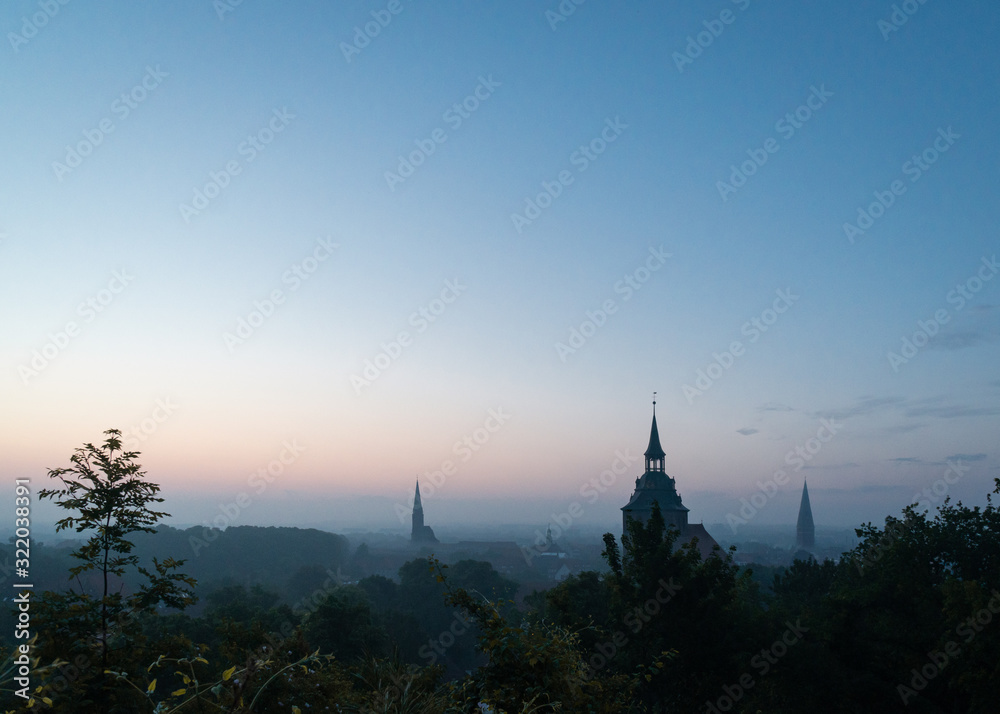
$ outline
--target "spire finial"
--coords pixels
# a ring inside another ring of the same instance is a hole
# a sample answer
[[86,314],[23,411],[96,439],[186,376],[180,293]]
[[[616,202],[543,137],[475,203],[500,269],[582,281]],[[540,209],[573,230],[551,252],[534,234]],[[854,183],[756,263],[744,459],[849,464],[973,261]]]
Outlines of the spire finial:
[[652,400],[653,407],[653,411],[655,417],[655,415],[656,397],[657,393],[655,390],[653,393],[653,402]]

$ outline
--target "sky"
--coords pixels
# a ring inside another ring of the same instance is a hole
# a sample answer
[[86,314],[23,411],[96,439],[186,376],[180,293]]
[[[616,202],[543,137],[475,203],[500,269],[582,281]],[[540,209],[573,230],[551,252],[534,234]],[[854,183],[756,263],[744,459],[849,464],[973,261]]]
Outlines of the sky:
[[[666,465],[696,523],[793,523],[805,478],[817,526],[849,527],[897,513],[911,501],[984,503],[998,470],[1000,293],[997,254],[999,7],[985,2],[764,3],[757,0],[495,2],[189,0],[167,4],[11,0],[0,11],[0,156],[0,474],[46,487],[48,469],[67,466],[73,450],[117,427],[165,498],[170,523],[406,529],[415,476],[421,476],[426,523],[540,523],[562,518],[578,502],[574,526],[615,525],[641,471],[654,393]],[[55,508],[43,502],[35,519],[55,522]]]

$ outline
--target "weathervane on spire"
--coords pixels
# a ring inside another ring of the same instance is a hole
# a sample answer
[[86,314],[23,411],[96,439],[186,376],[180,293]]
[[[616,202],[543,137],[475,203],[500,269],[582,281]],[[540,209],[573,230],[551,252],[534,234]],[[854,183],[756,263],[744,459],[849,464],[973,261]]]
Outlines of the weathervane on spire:
[[655,390],[653,393],[653,409],[655,415],[656,396],[657,392]]

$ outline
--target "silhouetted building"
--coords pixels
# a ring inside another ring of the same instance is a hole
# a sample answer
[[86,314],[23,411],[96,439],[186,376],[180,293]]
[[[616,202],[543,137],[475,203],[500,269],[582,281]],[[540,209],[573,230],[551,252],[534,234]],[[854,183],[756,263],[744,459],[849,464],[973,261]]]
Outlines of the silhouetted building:
[[416,485],[412,517],[412,522],[411,541],[415,543],[438,543],[431,527],[424,525],[424,517],[419,488],[419,480]]
[[688,524],[689,509],[683,505],[681,498],[676,489],[675,480],[665,473],[665,453],[661,447],[655,413],[655,398],[649,444],[645,452],[645,472],[636,482],[635,490],[628,504],[622,508],[623,514],[623,531],[627,532],[629,518],[646,524],[651,514],[654,502],[658,504],[666,526],[674,528],[680,533],[674,547],[689,543],[694,537],[698,538],[698,548],[703,558],[709,556],[717,543],[701,524]]
[[804,481],[799,513],[797,523],[797,548],[805,550],[812,549],[815,544],[815,529],[808,492],[807,485]]

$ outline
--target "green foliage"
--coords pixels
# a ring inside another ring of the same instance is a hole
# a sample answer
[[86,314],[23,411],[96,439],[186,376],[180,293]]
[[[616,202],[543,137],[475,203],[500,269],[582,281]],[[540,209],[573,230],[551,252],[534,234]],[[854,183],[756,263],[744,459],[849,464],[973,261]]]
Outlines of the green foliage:
[[397,660],[385,659],[368,656],[357,668],[354,674],[360,691],[359,700],[354,709],[345,706],[345,710],[364,714],[441,714],[455,711],[446,692],[440,685],[441,667],[416,667],[412,665],[404,665]]
[[[461,711],[472,711],[480,701],[490,706],[497,714],[519,712],[618,712],[637,682],[625,677],[595,679],[587,676],[577,634],[552,625],[532,626],[524,621],[515,625],[497,603],[459,588],[448,590],[446,600],[450,604],[461,608],[479,627],[479,648],[488,658],[487,663],[452,688],[452,697]],[[445,583],[444,566],[432,559],[430,566],[439,581]]]
[[374,617],[365,592],[356,586],[343,586],[330,593],[305,620],[305,636],[325,652],[330,652],[343,661],[354,661],[367,653],[384,654],[388,651],[389,643],[387,634]]
[[608,617],[601,625],[608,643],[604,647],[606,666],[613,671],[628,672],[650,667],[650,653],[676,652],[659,675],[643,682],[638,697],[649,706],[667,707],[671,711],[693,711],[719,696],[723,686],[737,680],[748,667],[749,655],[757,641],[769,636],[762,615],[760,595],[749,571],[741,571],[722,550],[703,560],[694,542],[676,548],[677,530],[666,527],[657,504],[646,524],[630,519],[620,550],[612,534],[604,535],[605,557],[612,571],[605,582],[608,589]]
[[[104,669],[121,665],[134,667],[136,655],[141,656],[148,641],[143,632],[143,621],[162,607],[182,609],[194,603],[194,579],[178,571],[185,561],[152,558],[152,568],[143,567],[134,549],[133,535],[154,532],[156,523],[167,514],[150,506],[161,501],[158,485],[146,480],[133,452],[122,451],[120,431],[109,429],[101,447],[88,443],[74,452],[70,467],[49,470],[49,476],[62,484],[59,488],[40,490],[39,497],[52,500],[69,514],[57,522],[57,530],[72,529],[86,537],[82,545],[72,553],[75,564],[68,569],[77,589],[43,592],[33,603],[32,624],[40,636],[32,654],[42,662],[53,662],[40,670],[41,691],[66,712],[128,710],[132,697],[127,693],[110,691]],[[133,575],[140,584],[130,592],[123,587],[122,578]],[[96,584],[97,596],[89,591]],[[170,640],[156,643],[164,647]]]
[[248,656],[243,666],[234,665],[220,671],[211,667],[209,661],[200,655],[178,658],[160,657],[148,667],[144,676],[137,681],[126,672],[108,671],[115,681],[138,695],[134,704],[135,710],[155,714],[171,714],[206,710],[246,714],[253,712],[283,712],[304,707],[313,712],[336,712],[336,700],[351,698],[349,681],[334,663],[332,656],[319,654],[318,650],[290,661],[280,656]]
[[[156,522],[169,514],[151,509],[149,504],[161,502],[158,485],[145,479],[145,474],[135,460],[139,453],[122,451],[120,431],[114,429],[104,432],[108,436],[101,448],[89,443],[76,450],[71,459],[72,467],[49,470],[49,477],[61,480],[62,488],[40,490],[40,498],[53,500],[70,514],[57,522],[57,531],[71,528],[88,535],[86,542],[71,554],[82,563],[69,569],[72,579],[95,570],[101,578],[102,596],[96,601],[82,592],[62,601],[43,601],[41,618],[58,628],[68,626],[85,640],[94,636],[86,610],[96,608],[100,613],[100,628],[95,632],[103,666],[107,666],[113,631],[137,613],[150,610],[161,604],[181,609],[194,602],[194,579],[175,571],[185,562],[169,558],[161,562],[154,559],[154,573],[140,566],[138,556],[132,553],[134,545],[129,538],[133,533],[154,533]],[[111,578],[123,576],[129,568],[136,568],[148,581],[133,595],[127,598],[120,592],[110,592]],[[62,605],[67,605],[69,620],[58,613]]]
[[144,473],[134,460],[138,452],[122,452],[120,431],[112,429],[105,432],[108,437],[100,449],[89,442],[77,450],[71,458],[74,467],[51,469],[48,475],[61,481],[64,488],[40,490],[39,497],[55,499],[57,505],[72,513],[57,522],[57,531],[73,527],[78,532],[91,532],[90,538],[72,554],[83,562],[70,570],[72,577],[95,569],[105,575],[123,575],[127,567],[137,565],[137,557],[131,554],[133,543],[125,537],[136,532],[155,532],[155,523],[168,514],[151,510],[147,504],[164,501],[157,494],[160,490],[157,484],[144,480]]
[[[666,528],[657,508],[646,524],[631,522],[621,544],[609,533],[603,538],[609,573],[584,572],[526,600],[531,609],[523,613],[512,600],[518,587],[486,563],[466,560],[447,568],[432,557],[412,560],[399,569],[399,583],[377,575],[346,586],[325,557],[300,557],[275,580],[284,592],[262,589],[249,572],[205,595],[203,616],[178,611],[191,602],[193,579],[177,572],[181,562],[147,549],[153,567],[132,546],[133,538],[183,543],[189,532],[154,526],[156,489],[134,485],[142,479],[132,454],[120,452],[114,431],[101,450],[88,444],[74,456],[74,468],[53,472],[64,488],[46,493],[74,514],[59,522],[88,536],[71,565],[76,589],[41,594],[31,612],[40,635],[33,643],[34,706],[78,713],[349,712],[356,714],[481,714],[483,703],[495,714],[546,712],[644,713],[709,711],[855,714],[865,712],[996,712],[995,682],[1000,678],[1000,511],[989,496],[985,509],[947,502],[932,515],[910,507],[878,528],[869,523],[858,529],[860,544],[838,562],[796,561],[764,587],[721,550],[704,560],[693,545],[676,546],[676,531]],[[219,533],[199,556],[202,566],[250,543],[242,559],[293,543],[335,543],[321,534],[284,529],[234,530],[231,536]],[[0,688],[9,694],[11,657],[0,674]],[[98,514],[86,497],[92,492],[108,508]],[[134,492],[128,509],[114,505]]]

